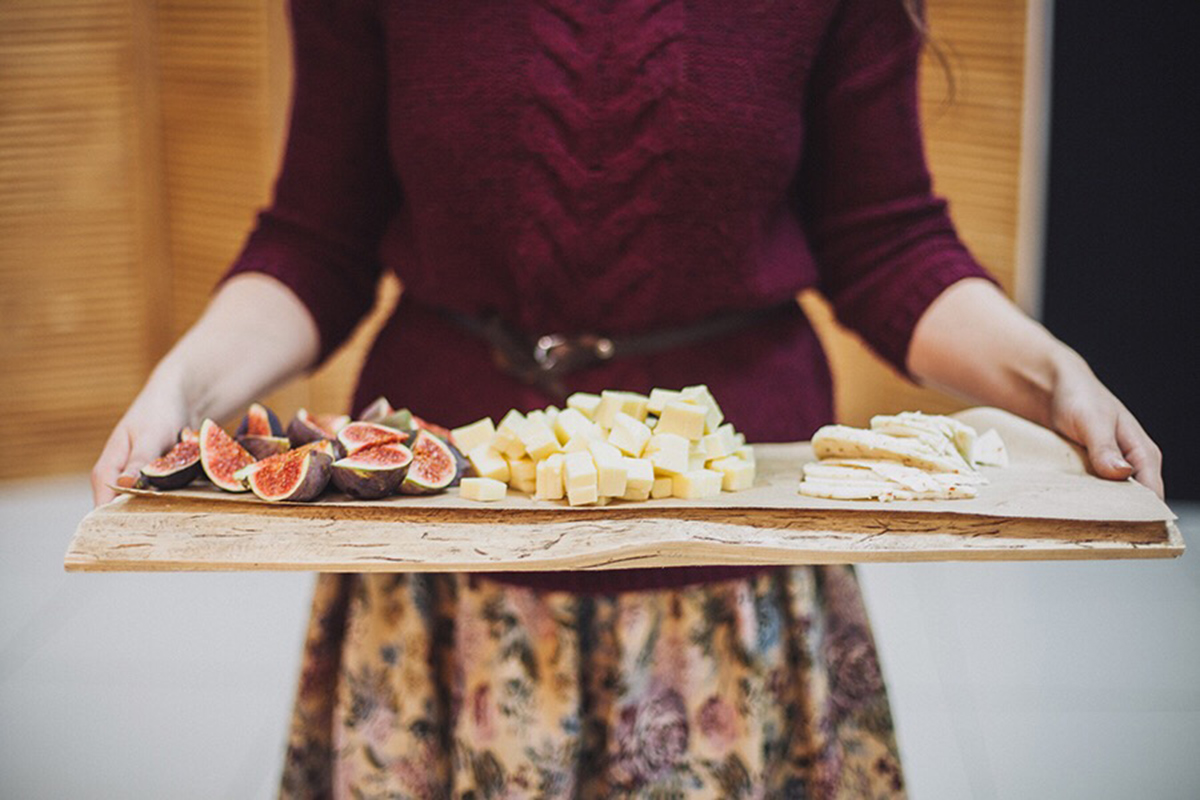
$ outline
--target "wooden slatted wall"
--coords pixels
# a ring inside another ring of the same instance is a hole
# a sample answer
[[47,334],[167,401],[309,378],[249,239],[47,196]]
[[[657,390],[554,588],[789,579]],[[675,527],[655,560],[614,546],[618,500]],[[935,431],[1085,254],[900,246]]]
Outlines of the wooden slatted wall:
[[140,386],[163,334],[163,317],[151,306],[161,284],[145,267],[160,243],[155,224],[154,182],[141,155],[154,147],[139,110],[147,103],[142,41],[146,28],[136,9],[121,0],[5,0],[0,5],[0,390],[5,408],[0,417],[0,477],[14,478],[78,469],[93,460],[111,426]]
[[[991,0],[929,0],[926,4],[933,41],[948,58],[954,89],[952,94],[945,71],[928,48],[922,67],[922,104],[928,153],[938,193],[946,197],[960,234],[982,264],[992,271],[1011,295],[1014,284],[1020,163],[1026,3]],[[961,409],[963,402],[911,385],[873,357],[859,341],[836,326],[826,306],[814,295],[803,298],[805,308],[816,319],[834,368],[838,416],[850,424],[864,424],[872,414],[912,409],[940,412]]]
[[[0,417],[0,478],[88,468],[107,433],[168,344],[194,320],[269,195],[282,141],[290,79],[287,30],[280,2],[251,0],[107,0],[5,0],[0,6],[0,368],[8,413]],[[937,187],[946,196],[965,240],[1011,290],[1016,226],[1025,5],[991,0],[928,0],[933,35],[950,55],[956,90],[951,104],[942,69],[930,61],[924,71],[926,128]],[[909,387],[870,357],[854,339],[834,329],[818,299],[805,298],[833,357],[842,419],[859,423],[873,412],[906,408],[950,409],[955,401]],[[315,376],[268,399],[284,415],[301,405],[324,410],[345,409],[356,369],[379,314],[340,355]],[[399,288],[392,282],[381,290],[381,308],[393,303]]]

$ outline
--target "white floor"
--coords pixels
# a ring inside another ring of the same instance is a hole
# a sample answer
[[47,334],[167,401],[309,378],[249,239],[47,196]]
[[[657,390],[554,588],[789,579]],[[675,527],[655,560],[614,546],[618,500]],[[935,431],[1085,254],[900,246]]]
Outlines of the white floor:
[[[918,800],[974,798],[1197,798],[1200,792],[1200,561],[1200,550],[1167,562],[886,565],[861,569],[892,697],[911,795]],[[60,562],[74,525],[90,507],[85,479],[0,485],[0,798],[262,798],[273,797],[312,578],[302,574],[64,574]],[[1200,506],[1180,507],[1185,536],[1195,548],[1200,532]]]

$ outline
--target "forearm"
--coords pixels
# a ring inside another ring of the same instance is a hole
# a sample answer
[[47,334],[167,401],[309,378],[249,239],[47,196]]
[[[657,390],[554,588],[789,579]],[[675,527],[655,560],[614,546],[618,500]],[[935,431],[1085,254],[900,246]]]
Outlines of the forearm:
[[272,277],[251,273],[234,276],[218,290],[201,317],[160,362],[147,385],[149,391],[156,383],[179,387],[191,425],[207,417],[221,419],[237,412],[249,402],[313,365],[318,351],[318,332],[309,312],[290,290]]
[[981,279],[966,279],[947,288],[918,321],[910,345],[907,364],[912,375],[923,383],[978,402],[1003,408],[1046,426],[1053,426],[1055,388],[1065,379],[1092,373],[1082,358],[1019,309],[993,285]]

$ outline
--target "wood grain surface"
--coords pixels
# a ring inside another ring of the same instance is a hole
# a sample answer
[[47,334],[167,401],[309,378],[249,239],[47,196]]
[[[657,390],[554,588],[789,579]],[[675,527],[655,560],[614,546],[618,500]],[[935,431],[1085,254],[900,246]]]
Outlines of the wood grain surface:
[[807,443],[759,445],[759,476],[753,489],[702,501],[662,500],[577,509],[515,495],[499,505],[464,502],[453,492],[431,497],[400,497],[378,502],[354,502],[338,496],[313,504],[268,504],[205,489],[153,495],[127,495],[90,513],[81,523],[64,561],[67,570],[183,570],[443,571],[574,570],[724,564],[791,564],[953,560],[1039,560],[1174,557],[1182,553],[1183,543],[1170,510],[1147,489],[1131,482],[1110,482],[1085,474],[1073,448],[1050,432],[994,409],[972,409],[960,415],[983,429],[994,425],[1010,444],[1015,465],[987,472],[990,482],[976,500],[892,502],[841,502],[802,497],[796,492],[801,466],[812,455]]

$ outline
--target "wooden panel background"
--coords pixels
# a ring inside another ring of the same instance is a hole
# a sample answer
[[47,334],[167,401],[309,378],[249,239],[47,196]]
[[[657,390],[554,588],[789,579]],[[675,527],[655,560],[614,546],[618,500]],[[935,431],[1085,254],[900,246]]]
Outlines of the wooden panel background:
[[[235,256],[258,208],[267,201],[282,142],[290,87],[288,31],[281,3],[250,0],[79,0],[75,2],[3,1],[0,10],[0,367],[8,413],[0,417],[0,479],[85,469],[156,359],[199,314],[215,280]],[[1025,3],[990,0],[928,0],[931,31],[950,59],[955,89],[952,99],[942,69],[928,57],[922,76],[928,147],[938,190],[948,197],[963,238],[1011,291],[1013,284],[1020,149]],[[803,300],[820,325],[837,376],[839,415],[857,423],[873,412],[911,408],[951,410],[960,404],[906,384],[869,356],[855,339],[835,329],[818,298]],[[378,320],[378,314],[334,360],[317,373],[268,399],[284,415],[301,405],[324,410],[345,408],[361,356]],[[381,310],[393,303],[399,289],[393,281],[381,288]]]

